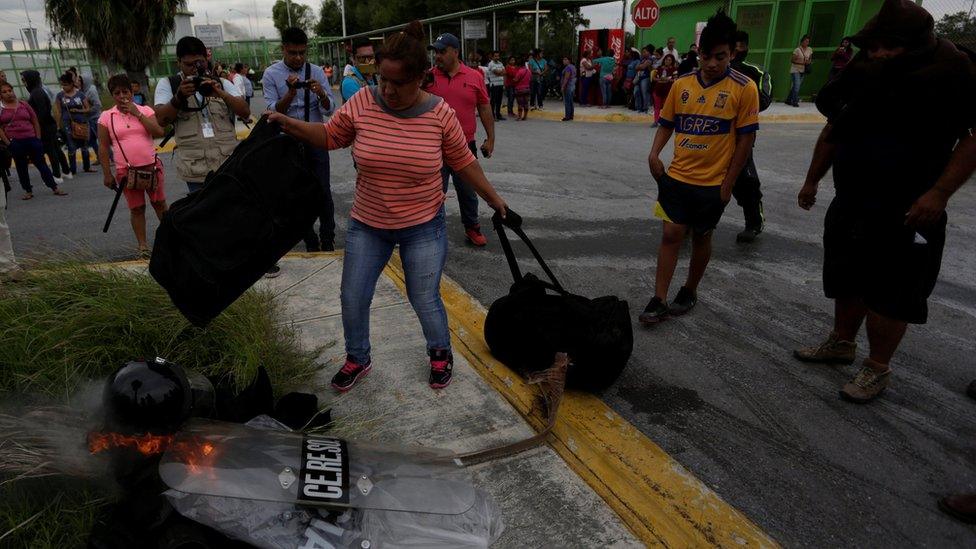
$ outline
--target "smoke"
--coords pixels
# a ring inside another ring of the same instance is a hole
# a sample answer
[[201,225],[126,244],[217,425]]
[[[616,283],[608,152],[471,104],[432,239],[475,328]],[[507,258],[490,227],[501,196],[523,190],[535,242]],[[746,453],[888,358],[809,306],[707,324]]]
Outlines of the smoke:
[[223,32],[225,40],[247,40],[251,38],[249,30],[245,27],[228,21],[222,21]]
[[86,439],[88,432],[97,427],[101,417],[103,381],[99,382],[92,381],[84,385],[69,399],[67,404],[46,404],[42,402],[34,402],[29,405],[6,403],[0,407],[0,475],[14,478],[5,480],[4,483],[23,478],[32,478],[55,475],[64,475],[81,478],[98,479],[108,475],[107,462],[104,458],[91,455],[87,448]]

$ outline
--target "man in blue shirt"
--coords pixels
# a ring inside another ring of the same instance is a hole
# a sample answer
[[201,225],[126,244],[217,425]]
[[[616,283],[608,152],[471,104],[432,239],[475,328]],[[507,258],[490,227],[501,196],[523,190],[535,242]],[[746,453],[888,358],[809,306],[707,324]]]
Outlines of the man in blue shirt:
[[[321,85],[327,80],[322,68],[307,62],[307,35],[299,28],[287,28],[282,33],[282,43],[283,59],[266,68],[262,80],[264,97],[268,108],[297,119],[313,122],[324,122],[324,117],[333,114],[335,104],[331,87]],[[309,148],[310,168],[319,179],[323,190],[323,201],[319,209],[319,232],[317,236],[313,225],[305,239],[306,251],[334,251],[335,224],[334,217],[334,205],[331,193],[328,152],[317,148]]]
[[542,52],[538,48],[531,51],[532,56],[528,62],[528,67],[532,75],[531,85],[530,106],[530,110],[534,110],[538,107],[539,111],[543,109],[544,91],[544,79],[548,71],[548,65],[542,56]]
[[354,43],[353,48],[355,64],[351,68],[350,74],[345,75],[341,84],[341,94],[344,102],[348,101],[357,92],[363,87],[368,86],[376,85],[375,74],[375,66],[373,45],[370,41],[366,40]]

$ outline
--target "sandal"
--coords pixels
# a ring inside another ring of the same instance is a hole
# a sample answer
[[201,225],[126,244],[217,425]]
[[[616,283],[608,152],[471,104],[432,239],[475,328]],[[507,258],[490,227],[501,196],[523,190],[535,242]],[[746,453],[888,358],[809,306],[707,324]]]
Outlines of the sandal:
[[64,191],[59,188],[58,188],[53,191],[54,196],[66,196],[69,194],[68,193]]
[[23,197],[20,199],[25,200],[29,200],[33,198],[33,194],[30,192],[26,193],[25,193]]

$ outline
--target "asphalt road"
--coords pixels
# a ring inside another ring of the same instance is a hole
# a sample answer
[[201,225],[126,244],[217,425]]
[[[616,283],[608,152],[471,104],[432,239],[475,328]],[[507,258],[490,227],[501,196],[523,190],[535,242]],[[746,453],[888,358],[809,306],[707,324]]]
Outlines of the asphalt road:
[[[831,306],[821,293],[822,219],[832,189],[828,180],[813,212],[799,211],[794,202],[819,126],[768,124],[761,130],[755,153],[766,196],[767,231],[751,246],[736,245],[733,237],[742,225],[741,209],[730,205],[714,237],[714,257],[700,291],[700,305],[689,315],[646,330],[635,323],[635,351],[620,380],[602,395],[605,401],[729,501],[787,546],[891,547],[896,546],[973,546],[975,530],[945,517],[935,507],[936,496],[951,491],[976,491],[976,403],[963,394],[973,377],[976,318],[976,188],[972,182],[953,198],[941,279],[930,302],[930,323],[911,328],[895,359],[893,387],[879,402],[860,407],[840,401],[836,390],[855,373],[855,367],[807,366],[790,358],[792,348],[820,341],[831,328]],[[656,189],[645,166],[652,130],[643,126],[546,122],[500,122],[495,157],[483,163],[489,177],[511,206],[526,218],[526,228],[565,286],[587,296],[614,294],[629,300],[634,317],[650,297],[661,224],[651,214]],[[18,201],[19,191],[11,192],[9,214],[16,252],[25,255],[71,251],[105,260],[132,257],[135,243],[122,211],[108,235],[99,232],[112,195],[101,186],[101,175],[85,175],[65,185],[71,196],[57,198],[41,190],[31,202]],[[486,250],[465,245],[453,189],[447,203],[452,248],[446,272],[486,305],[506,292],[511,280],[496,238],[490,234]],[[340,227],[345,225],[354,187],[354,172],[348,150],[332,153],[333,186]],[[184,195],[185,187],[171,175],[166,187],[171,200]],[[683,255],[672,292],[680,285],[688,260]],[[866,340],[861,336],[859,359],[865,355]]]

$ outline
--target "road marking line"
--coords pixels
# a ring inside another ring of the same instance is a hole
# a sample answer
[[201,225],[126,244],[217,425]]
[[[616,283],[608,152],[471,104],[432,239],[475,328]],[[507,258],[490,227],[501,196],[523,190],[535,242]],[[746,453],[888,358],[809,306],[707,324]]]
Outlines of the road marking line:
[[[780,546],[748,518],[723,500],[659,447],[595,396],[576,392],[566,392],[550,444],[576,474],[607,502],[639,539],[649,545],[662,545],[666,547],[738,547],[775,548]],[[510,402],[534,429],[541,430],[545,424],[535,391],[519,376],[493,358],[482,337],[486,311],[482,305],[446,275],[442,280],[441,294],[447,309],[454,350],[462,354],[481,376]],[[406,290],[399,255],[395,253],[384,272],[405,295]]]

